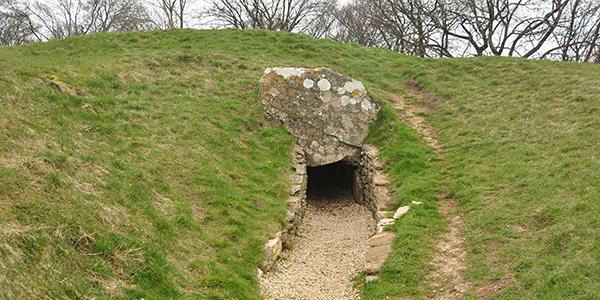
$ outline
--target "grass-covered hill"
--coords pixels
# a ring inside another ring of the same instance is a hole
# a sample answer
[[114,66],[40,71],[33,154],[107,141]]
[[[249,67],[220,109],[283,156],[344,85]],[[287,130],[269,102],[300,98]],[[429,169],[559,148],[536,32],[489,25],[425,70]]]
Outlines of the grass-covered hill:
[[[218,299],[255,299],[259,297],[255,273],[262,256],[263,244],[284,222],[292,139],[283,129],[266,124],[258,98],[258,81],[265,66],[327,67],[363,81],[376,100],[385,105],[393,95],[405,97],[412,105],[426,107],[422,113],[443,147],[442,154],[434,154],[414,131],[402,123],[390,105],[384,107],[368,141],[379,147],[391,178],[397,205],[423,200],[394,226],[398,234],[393,253],[380,273],[381,280],[363,285],[365,299],[427,297],[431,288],[427,281],[434,238],[448,226],[436,203],[441,194],[457,199],[464,218],[468,258],[465,279],[474,285],[467,297],[478,298],[477,290],[503,282],[502,289],[485,296],[501,299],[598,299],[600,290],[600,66],[503,58],[485,58],[429,60],[292,34],[261,31],[188,31],[100,34],[0,50],[0,298],[17,299],[73,298]],[[425,97],[413,97],[409,82],[420,86]]]

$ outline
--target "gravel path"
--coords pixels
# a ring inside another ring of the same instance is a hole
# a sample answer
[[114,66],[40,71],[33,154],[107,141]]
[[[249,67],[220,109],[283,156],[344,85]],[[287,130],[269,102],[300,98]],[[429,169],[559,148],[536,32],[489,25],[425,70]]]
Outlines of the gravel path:
[[359,272],[363,270],[368,246],[367,242],[374,232],[375,228],[375,222],[371,214],[365,207],[354,202],[350,199],[309,199],[306,213],[295,240],[292,249],[283,253],[281,258],[272,271],[266,273],[260,281],[261,290],[265,299],[301,299],[305,300],[318,299],[357,299],[359,295],[353,287],[352,278]]

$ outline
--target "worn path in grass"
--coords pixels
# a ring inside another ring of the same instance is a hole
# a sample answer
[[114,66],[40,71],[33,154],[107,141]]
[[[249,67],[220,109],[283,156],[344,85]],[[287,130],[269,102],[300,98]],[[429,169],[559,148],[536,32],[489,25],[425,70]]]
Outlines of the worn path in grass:
[[265,274],[260,283],[262,294],[267,299],[357,299],[359,295],[353,286],[352,278],[364,268],[369,237],[374,233],[375,223],[370,212],[363,206],[358,204],[347,197],[334,199],[309,199],[306,213],[293,246],[291,250],[284,252],[283,257],[269,273]]
[[[428,277],[433,289],[430,299],[459,299],[468,291],[470,284],[465,281],[463,274],[466,267],[466,253],[462,231],[464,224],[464,218],[457,209],[455,200],[447,197],[440,197],[440,210],[448,222],[448,230],[442,233],[435,241],[435,252],[431,262],[432,271]],[[428,95],[417,86],[411,85],[409,89],[409,96],[415,100],[415,105],[409,105],[401,96],[391,95],[392,105],[400,114],[401,118],[416,131],[421,134],[429,146],[433,148],[439,156],[442,152],[441,147],[420,113],[428,113],[435,109],[435,103],[427,100]]]

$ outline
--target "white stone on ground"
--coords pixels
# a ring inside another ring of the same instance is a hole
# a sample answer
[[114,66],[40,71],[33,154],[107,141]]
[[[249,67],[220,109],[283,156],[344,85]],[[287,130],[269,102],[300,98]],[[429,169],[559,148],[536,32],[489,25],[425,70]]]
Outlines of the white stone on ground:
[[408,210],[411,208],[408,206],[402,206],[397,209],[393,216],[393,219],[398,219],[403,215],[408,212]]
[[366,261],[366,253],[369,247],[368,240],[374,232],[375,222],[367,208],[348,199],[309,199],[305,216],[291,250],[284,251],[282,257],[272,270],[264,275],[260,280],[261,291],[265,299],[358,299],[359,295],[354,288],[352,279],[356,274],[364,269]]

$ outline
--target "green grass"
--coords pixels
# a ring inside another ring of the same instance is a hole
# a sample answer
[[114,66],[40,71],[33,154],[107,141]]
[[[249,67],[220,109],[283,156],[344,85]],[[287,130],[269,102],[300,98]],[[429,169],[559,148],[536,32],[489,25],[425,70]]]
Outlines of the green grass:
[[[444,224],[438,211],[436,195],[444,190],[440,185],[440,177],[435,169],[435,163],[437,159],[430,149],[424,144],[421,137],[406,125],[398,122],[398,117],[391,107],[385,106],[380,112],[377,122],[373,125],[368,142],[379,146],[381,158],[386,162],[386,170],[392,180],[390,188],[396,200],[395,206],[410,205],[412,210],[397,222],[391,230],[396,233],[393,250],[388,259],[378,274],[379,280],[368,283],[364,286],[364,299],[384,299],[392,296],[418,298],[424,297],[429,287],[426,277],[428,268],[428,260],[432,254],[431,237],[438,233]],[[414,205],[411,201],[422,202],[422,205]]]
[[[443,191],[458,199],[465,217],[469,262],[466,276],[476,287],[469,297],[477,298],[476,290],[509,276],[513,283],[492,298],[600,298],[600,250],[597,240],[600,190],[600,66],[501,58],[422,60],[379,49],[370,49],[292,34],[261,31],[182,31],[100,34],[14,48],[0,48],[0,288],[0,298],[36,298],[255,299],[259,297],[255,275],[264,242],[284,221],[292,138],[281,128],[266,125],[258,98],[258,81],[265,67],[282,65],[330,68],[363,81],[376,100],[384,104],[389,94],[407,95],[407,82],[414,78],[434,96],[437,109],[425,115],[444,148],[444,155],[435,157],[415,132],[403,125],[386,105],[368,139],[379,147],[392,181],[396,204],[424,201],[393,227],[398,234],[393,254],[380,272],[381,281],[361,285],[367,300],[389,296],[421,298],[428,294],[427,274],[432,239],[446,224],[437,211],[436,194]],[[55,78],[73,91],[62,91],[48,80]]]
[[[600,241],[599,237],[600,216],[600,66],[515,59],[480,58],[440,61],[419,79],[427,89],[436,94],[447,97],[440,104],[441,109],[430,118],[446,150],[445,164],[442,168],[450,190],[460,202],[468,220],[466,231],[469,259],[468,279],[480,285],[511,277],[516,282],[495,296],[499,299],[515,298],[558,299],[596,299],[600,297]],[[449,79],[459,76],[460,80]]]

